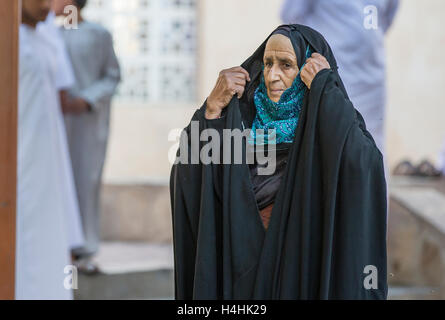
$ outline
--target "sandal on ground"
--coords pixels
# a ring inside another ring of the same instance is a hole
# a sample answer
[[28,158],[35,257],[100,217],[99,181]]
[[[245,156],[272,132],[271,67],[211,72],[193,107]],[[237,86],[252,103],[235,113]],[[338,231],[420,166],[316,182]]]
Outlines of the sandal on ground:
[[416,174],[417,176],[428,177],[440,177],[442,173],[441,172],[435,168],[433,164],[427,160],[423,160],[416,168],[417,172]]
[[395,175],[404,176],[413,176],[417,174],[417,170],[416,167],[414,167],[410,161],[406,160],[404,160],[397,165],[393,171],[394,176]]
[[79,273],[87,275],[95,275],[100,273],[100,271],[98,267],[91,259],[87,258],[82,258],[76,261],[75,260],[75,265]]

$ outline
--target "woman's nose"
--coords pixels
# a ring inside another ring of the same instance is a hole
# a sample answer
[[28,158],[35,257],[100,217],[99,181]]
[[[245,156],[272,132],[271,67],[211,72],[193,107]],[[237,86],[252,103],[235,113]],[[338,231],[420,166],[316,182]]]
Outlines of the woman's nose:
[[268,78],[269,81],[275,81],[280,80],[280,71],[278,67],[274,66],[271,67]]

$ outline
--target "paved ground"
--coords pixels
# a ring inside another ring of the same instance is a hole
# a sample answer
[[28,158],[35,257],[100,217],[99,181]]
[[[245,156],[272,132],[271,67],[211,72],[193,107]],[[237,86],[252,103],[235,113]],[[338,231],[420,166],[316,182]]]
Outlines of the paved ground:
[[441,293],[439,289],[431,287],[406,287],[390,286],[388,292],[388,300],[435,300],[440,299]]
[[171,244],[152,244],[133,242],[106,242],[101,244],[101,248],[99,254],[94,258],[102,273],[93,276],[79,275],[78,289],[75,292],[75,299],[79,300],[110,299],[174,299],[173,254],[173,249]]
[[101,248],[98,254],[94,259],[97,264],[104,274],[114,274],[145,271],[166,270],[173,270],[173,248],[171,243],[164,243],[158,244],[135,242],[106,242],[101,245]]

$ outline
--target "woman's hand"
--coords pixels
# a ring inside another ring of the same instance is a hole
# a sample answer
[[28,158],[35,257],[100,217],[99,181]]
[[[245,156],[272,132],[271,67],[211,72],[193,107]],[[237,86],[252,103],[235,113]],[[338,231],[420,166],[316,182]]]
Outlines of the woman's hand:
[[215,86],[211,93],[207,99],[207,103],[205,117],[208,119],[215,119],[220,117],[222,111],[229,103],[234,95],[237,94],[238,98],[241,98],[245,89],[246,81],[250,81],[249,73],[241,67],[235,67],[223,70],[220,72]]
[[308,88],[309,89],[311,88],[311,84],[317,73],[324,69],[330,69],[330,65],[326,58],[323,56],[317,53],[313,53],[311,57],[306,60],[306,64],[305,65],[301,71],[301,78]]

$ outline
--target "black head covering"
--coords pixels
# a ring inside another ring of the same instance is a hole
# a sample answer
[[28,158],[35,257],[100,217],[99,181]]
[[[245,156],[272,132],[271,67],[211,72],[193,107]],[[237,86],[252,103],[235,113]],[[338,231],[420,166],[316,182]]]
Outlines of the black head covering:
[[[311,48],[312,52],[322,54],[328,61],[332,70],[338,77],[339,85],[343,92],[346,98],[348,98],[346,91],[337,71],[338,67],[332,51],[328,43],[320,33],[309,27],[297,24],[280,25],[271,33],[261,45],[241,66],[249,72],[251,80],[246,87],[245,94],[240,102],[240,110],[247,126],[251,126],[256,113],[256,110],[253,103],[255,90],[259,84],[263,67],[263,58],[266,45],[270,37],[275,34],[282,34],[289,37],[294,48],[297,57],[297,61],[299,68],[304,64],[307,45]],[[228,111],[224,108],[223,114]]]
[[274,31],[272,32],[271,36],[278,34],[284,35],[290,39],[296,55],[297,59],[297,64],[300,70],[303,65],[306,59],[306,49],[308,45],[307,41],[303,37],[298,31],[293,31],[288,25],[284,25],[279,27]]

